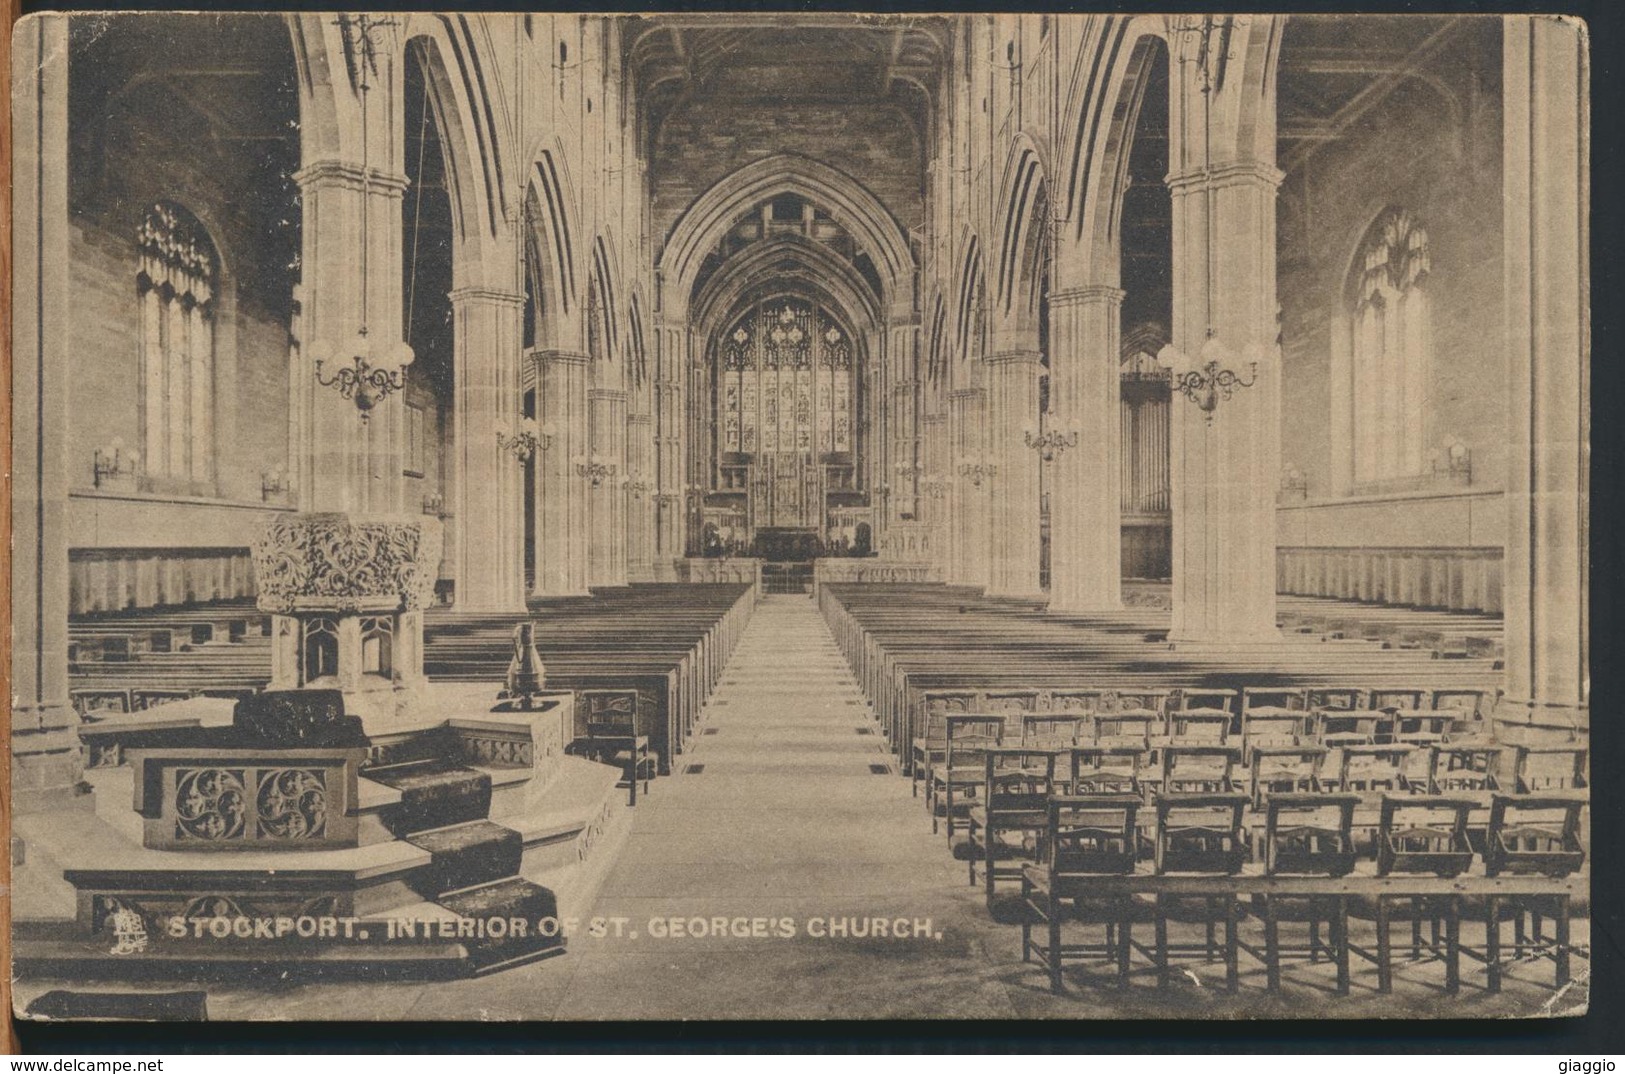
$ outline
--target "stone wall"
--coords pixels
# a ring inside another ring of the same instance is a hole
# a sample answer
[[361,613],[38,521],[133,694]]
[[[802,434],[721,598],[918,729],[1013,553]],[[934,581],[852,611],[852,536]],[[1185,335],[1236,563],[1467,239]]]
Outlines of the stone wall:
[[[1420,78],[1403,79],[1385,99],[1336,140],[1327,143],[1300,165],[1283,159],[1288,172],[1280,190],[1278,292],[1282,310],[1283,356],[1282,460],[1303,470],[1313,497],[1339,496],[1329,440],[1331,407],[1348,403],[1330,398],[1331,322],[1342,310],[1353,256],[1368,227],[1387,205],[1410,209],[1428,232],[1431,254],[1430,294],[1433,358],[1425,447],[1434,449],[1447,437],[1459,438],[1471,450],[1474,484],[1500,489],[1505,469],[1505,377],[1502,332],[1503,315],[1500,21],[1468,19]],[[1282,55],[1292,47],[1290,24]]]

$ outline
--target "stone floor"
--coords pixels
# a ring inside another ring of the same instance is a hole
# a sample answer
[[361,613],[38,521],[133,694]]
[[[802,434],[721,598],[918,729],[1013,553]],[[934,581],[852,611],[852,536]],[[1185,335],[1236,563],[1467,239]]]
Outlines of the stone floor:
[[[606,922],[601,937],[580,928],[562,957],[474,980],[417,984],[291,985],[282,990],[210,988],[213,1018],[477,1019],[970,1018],[1521,1016],[1574,1011],[1586,1003],[1585,961],[1575,961],[1580,981],[1554,998],[1549,961],[1514,967],[1503,994],[1489,996],[1466,961],[1463,993],[1445,998],[1438,964],[1402,967],[1392,996],[1377,995],[1373,968],[1355,961],[1353,995],[1336,999],[1328,965],[1291,964],[1280,998],[1264,993],[1262,968],[1243,956],[1242,988],[1234,997],[1221,992],[1223,965],[1190,964],[1163,993],[1143,962],[1129,994],[1075,977],[1066,996],[1051,995],[1044,972],[1021,961],[1019,929],[991,921],[982,899],[904,779],[897,774],[866,704],[810,599],[773,596],[759,607],[705,712],[700,734],[672,777],[659,780],[638,805],[634,830],[594,909]],[[919,921],[921,936],[882,939],[832,935],[829,922],[877,919]],[[766,935],[693,935],[692,920],[741,919]],[[52,984],[26,981],[18,989],[22,1002]],[[1574,939],[1586,943],[1586,922],[1580,921]]]

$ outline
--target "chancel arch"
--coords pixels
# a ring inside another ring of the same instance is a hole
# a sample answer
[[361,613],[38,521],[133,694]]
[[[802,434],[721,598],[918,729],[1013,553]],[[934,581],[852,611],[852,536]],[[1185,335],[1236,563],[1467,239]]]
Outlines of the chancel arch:
[[859,527],[872,536],[876,526],[872,459],[875,357],[885,324],[884,287],[871,252],[820,202],[788,191],[743,207],[715,250],[701,263],[687,312],[698,338],[703,376],[699,402],[709,434],[690,450],[695,453],[691,468],[701,492],[689,539],[697,554],[741,553],[766,541],[783,554],[804,558],[801,547],[846,553],[857,546]]

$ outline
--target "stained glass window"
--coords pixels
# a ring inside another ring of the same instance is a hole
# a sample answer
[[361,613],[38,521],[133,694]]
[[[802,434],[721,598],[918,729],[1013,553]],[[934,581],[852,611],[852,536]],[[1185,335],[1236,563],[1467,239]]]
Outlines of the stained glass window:
[[761,455],[788,453],[812,456],[853,451],[853,347],[845,329],[821,308],[799,299],[779,299],[748,310],[720,340],[718,401],[721,432],[719,446],[722,452]]

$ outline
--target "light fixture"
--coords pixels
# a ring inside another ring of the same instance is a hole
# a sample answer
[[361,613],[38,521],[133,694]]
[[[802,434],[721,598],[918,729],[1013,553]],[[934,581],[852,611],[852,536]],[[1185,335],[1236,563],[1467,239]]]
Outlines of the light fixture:
[[553,439],[553,427],[551,423],[539,427],[533,418],[525,418],[521,420],[519,433],[510,435],[499,429],[496,434],[499,448],[509,451],[521,462],[530,460],[538,450],[544,451],[550,449]]
[[624,485],[633,498],[640,499],[650,491],[650,485],[643,478],[641,471],[634,470],[628,477],[622,479]]
[[575,465],[578,475],[589,480],[593,488],[600,488],[605,480],[614,476],[617,468],[614,464],[604,462],[599,455],[594,454],[589,458],[576,457]]
[[923,473],[924,469],[922,464],[903,461],[896,464],[894,468],[895,472],[902,478],[906,479],[912,475]]
[[1157,361],[1170,371],[1171,387],[1187,397],[1208,415],[1209,423],[1220,399],[1230,399],[1238,388],[1250,388],[1256,381],[1258,362],[1256,358],[1250,360],[1245,378],[1230,368],[1233,354],[1216,336],[1211,329],[1195,361],[1170,344],[1161,349]]
[[262,490],[262,500],[268,500],[271,496],[287,492],[289,488],[288,478],[285,468],[280,466],[261,472]]
[[314,361],[317,382],[323,386],[335,387],[343,399],[353,399],[364,423],[369,420],[371,411],[393,392],[403,390],[405,383],[405,372],[414,359],[414,352],[408,344],[401,342],[390,347],[382,365],[374,365],[374,351],[364,323],[358,330],[349,348],[348,365],[340,365],[331,376],[324,375],[325,364],[338,352],[336,347],[324,340],[316,340],[309,349]]
[[93,479],[95,487],[100,488],[105,480],[128,476],[133,477],[139,470],[139,454],[133,451],[126,451],[121,438],[114,438],[106,447],[95,450],[93,454]]
[[948,486],[939,474],[932,473],[921,485],[921,490],[924,494],[933,499],[940,499],[945,496]]
[[1234,353],[1218,339],[1214,319],[1214,260],[1217,255],[1211,133],[1212,95],[1217,83],[1222,81],[1229,42],[1230,21],[1227,15],[1221,24],[1213,15],[1202,15],[1198,21],[1178,25],[1176,32],[1197,35],[1196,63],[1203,100],[1204,151],[1203,158],[1206,242],[1204,265],[1204,293],[1206,305],[1206,337],[1198,355],[1193,358],[1171,344],[1162,348],[1156,357],[1159,364],[1170,370],[1172,387],[1196,404],[1206,415],[1210,425],[1219,400],[1231,398],[1236,390],[1253,386],[1256,381],[1258,361],[1253,357],[1245,378],[1232,368]]
[[1050,462],[1066,450],[1077,446],[1079,442],[1079,432],[1074,429],[1064,433],[1057,431],[1048,431],[1037,435],[1029,428],[1023,433],[1026,446],[1039,452],[1043,462]]
[[1451,481],[1463,484],[1470,484],[1472,470],[1470,449],[1459,438],[1447,437],[1441,447],[1430,454],[1431,467],[1435,475],[1439,475]]
[[422,513],[428,515],[439,517],[443,516],[444,508],[444,497],[439,494],[425,494],[422,499]]
[[997,471],[996,465],[977,461],[973,462],[967,457],[960,461],[958,468],[958,473],[961,477],[969,479],[974,486],[980,487],[984,479],[990,479],[996,475]]
[[[376,74],[378,46],[373,33],[385,27],[396,25],[395,19],[364,15],[340,15],[336,22],[346,38],[346,57],[353,86],[360,97],[361,189],[361,214],[358,246],[360,302],[359,328],[347,348],[336,345],[328,339],[318,338],[309,345],[308,354],[314,360],[316,381],[324,387],[335,387],[342,398],[354,401],[363,422],[368,422],[372,410],[389,395],[405,388],[405,373],[415,356],[407,341],[380,347],[369,338],[369,307],[370,187],[372,171],[368,154],[369,147],[367,94],[370,88],[370,76]],[[344,349],[349,353],[330,377],[323,372],[326,363],[338,357]]]
[[1288,463],[1283,466],[1279,492],[1283,498],[1301,500],[1307,498],[1307,477],[1294,463]]

